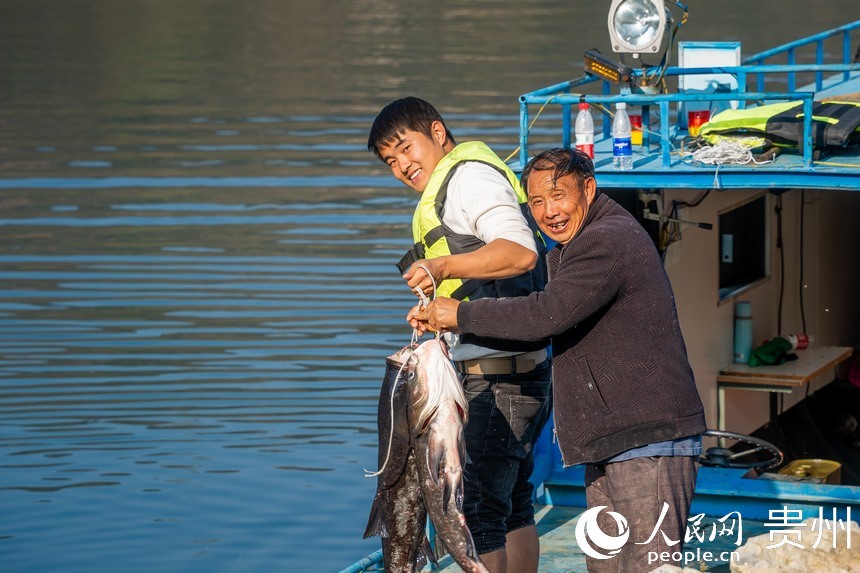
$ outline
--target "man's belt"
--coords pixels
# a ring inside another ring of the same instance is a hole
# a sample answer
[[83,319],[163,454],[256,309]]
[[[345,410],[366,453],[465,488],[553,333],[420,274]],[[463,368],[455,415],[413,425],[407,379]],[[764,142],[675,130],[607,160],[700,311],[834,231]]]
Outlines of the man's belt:
[[547,360],[547,352],[545,348],[537,351],[505,357],[479,359],[455,362],[459,371],[464,374],[493,375],[523,374],[533,370],[539,365]]

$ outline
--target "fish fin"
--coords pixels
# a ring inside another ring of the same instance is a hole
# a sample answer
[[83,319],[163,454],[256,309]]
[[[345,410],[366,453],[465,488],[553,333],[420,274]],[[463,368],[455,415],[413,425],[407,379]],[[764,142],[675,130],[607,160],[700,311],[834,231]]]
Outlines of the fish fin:
[[454,474],[446,473],[442,478],[444,482],[443,485],[443,511],[447,514],[449,511],[449,504],[453,501],[454,506],[453,511],[462,513],[464,497],[462,476],[455,478]]
[[414,418],[412,429],[412,437],[416,439],[424,434],[428,429],[432,421],[433,416],[437,413],[438,407],[434,408],[428,412],[416,413],[414,406],[412,412],[409,414],[410,418]]
[[472,465],[472,460],[465,446],[465,438],[464,433],[465,432],[461,431],[459,437],[457,450],[460,456],[463,465]]
[[434,566],[438,566],[438,561],[434,552],[430,544],[428,539],[425,534],[421,548],[419,554],[419,558],[421,558],[424,562],[421,567],[429,561]]
[[447,476],[443,476],[443,490],[442,494],[443,498],[442,508],[444,513],[447,514],[449,510],[449,502],[451,498],[452,491],[449,476],[445,475]]
[[462,530],[465,541],[465,551],[467,556],[477,562],[482,563],[478,554],[476,544],[475,546],[474,540],[470,531],[465,524],[462,526]]
[[379,499],[375,498],[371,508],[367,525],[363,537],[365,539],[372,536],[388,537],[388,533],[382,520]]
[[427,452],[426,463],[429,474],[435,485],[439,485],[440,476],[445,450],[443,441],[441,437],[437,435],[430,435],[427,444]]

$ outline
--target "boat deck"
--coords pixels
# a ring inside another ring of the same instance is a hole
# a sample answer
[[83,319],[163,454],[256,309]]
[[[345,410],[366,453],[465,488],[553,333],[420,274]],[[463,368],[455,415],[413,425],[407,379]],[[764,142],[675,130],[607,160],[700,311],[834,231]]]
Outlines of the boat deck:
[[[584,508],[537,505],[536,521],[541,543],[540,573],[586,573],[585,556],[575,538],[575,525]],[[729,558],[729,553],[737,548],[735,544],[738,538],[726,535],[717,537],[712,541],[708,541],[708,535],[704,535],[704,542],[695,539],[684,545],[685,554],[703,556],[705,551],[710,551],[715,558],[706,563],[702,559],[689,561],[686,566],[697,570],[705,570],[717,573],[728,573],[729,569],[728,561],[719,559],[720,554]],[[743,540],[767,532],[763,522],[743,519]],[[463,571],[447,556],[440,561],[440,568],[436,570],[448,573],[457,573]],[[710,533],[717,518],[705,517],[701,523],[701,531]],[[655,563],[654,568],[658,567],[660,563]],[[703,564],[709,568],[704,569]]]

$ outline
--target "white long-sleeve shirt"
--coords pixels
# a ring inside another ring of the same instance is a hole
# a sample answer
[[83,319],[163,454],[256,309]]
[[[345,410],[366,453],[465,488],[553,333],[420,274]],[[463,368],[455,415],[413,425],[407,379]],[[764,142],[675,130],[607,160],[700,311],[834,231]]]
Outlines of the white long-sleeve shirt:
[[537,253],[534,236],[523,215],[514,191],[507,179],[492,167],[479,162],[467,162],[456,170],[449,183],[443,218],[443,222],[456,233],[476,236],[487,244],[497,239],[506,239],[521,245]]
[[[488,244],[497,239],[505,239],[523,246],[537,254],[533,231],[529,227],[519,205],[515,192],[506,178],[493,168],[485,164],[477,162],[467,162],[457,168],[449,183],[442,221],[455,233],[475,236]],[[502,351],[470,344],[462,344],[458,335],[449,333],[444,336],[450,347],[451,359],[461,361],[481,358],[509,356],[519,353]]]

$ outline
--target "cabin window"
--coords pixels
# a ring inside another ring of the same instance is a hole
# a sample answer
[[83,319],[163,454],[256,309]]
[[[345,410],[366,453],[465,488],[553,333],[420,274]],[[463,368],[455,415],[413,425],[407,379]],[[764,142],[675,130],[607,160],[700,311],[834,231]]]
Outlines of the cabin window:
[[720,214],[718,223],[719,237],[719,297],[721,301],[732,297],[744,291],[767,276],[766,269],[766,196],[762,195],[757,198]]

